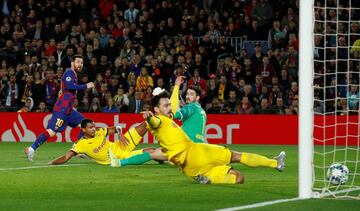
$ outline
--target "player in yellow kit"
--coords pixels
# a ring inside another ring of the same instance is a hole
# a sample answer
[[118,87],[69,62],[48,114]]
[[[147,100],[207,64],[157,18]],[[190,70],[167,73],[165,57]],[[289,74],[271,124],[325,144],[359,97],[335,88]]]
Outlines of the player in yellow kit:
[[[136,127],[131,129],[124,135],[122,135],[120,126],[105,128],[96,128],[95,124],[92,120],[88,119],[84,119],[81,123],[81,129],[84,134],[84,136],[75,143],[74,143],[72,148],[64,155],[50,162],[50,164],[56,165],[57,164],[62,164],[68,161],[73,157],[79,154],[83,154],[100,164],[106,165],[110,164],[110,160],[108,154],[109,148],[117,158],[122,159],[146,152],[151,152],[155,150],[155,148],[147,148],[139,150],[134,150],[136,146],[140,141],[142,137],[147,131],[145,121]],[[112,143],[105,137],[117,133],[118,133],[119,140]]]
[[[155,113],[155,115],[150,111],[144,113],[143,116],[147,123],[147,128],[157,139],[163,153],[171,162],[180,167],[185,174],[195,179],[200,183],[207,183],[216,184],[223,183],[227,184],[244,183],[244,176],[237,170],[228,165],[232,162],[238,162],[251,167],[259,167],[261,166],[268,167],[283,171],[285,164],[285,152],[281,152],[275,159],[270,159],[260,155],[256,154],[232,151],[225,147],[211,144],[196,143],[192,142],[182,129],[173,121],[172,117],[170,101],[168,92],[164,90],[155,90],[153,93],[152,105]],[[119,160],[111,155],[111,166],[118,166]],[[157,153],[150,153],[151,155]]]

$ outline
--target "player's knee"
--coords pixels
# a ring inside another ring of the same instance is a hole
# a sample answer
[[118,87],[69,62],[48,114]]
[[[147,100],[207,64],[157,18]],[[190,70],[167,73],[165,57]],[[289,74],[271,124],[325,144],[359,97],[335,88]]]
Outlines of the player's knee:
[[163,154],[160,148],[155,149],[154,151],[150,152],[149,151],[151,159],[159,161],[167,161],[167,157],[163,155]]
[[231,158],[231,162],[239,162],[241,159],[241,153],[233,151],[231,151],[232,157]]
[[46,132],[48,133],[49,137],[54,137],[56,133],[52,130],[51,129],[47,129]]
[[239,173],[238,174],[236,177],[236,183],[239,184],[243,184],[244,182],[244,178],[245,180],[244,176]]
[[238,184],[243,184],[244,182],[244,177],[239,171],[232,169],[230,170],[229,170],[228,174],[231,174],[235,176],[235,183]]

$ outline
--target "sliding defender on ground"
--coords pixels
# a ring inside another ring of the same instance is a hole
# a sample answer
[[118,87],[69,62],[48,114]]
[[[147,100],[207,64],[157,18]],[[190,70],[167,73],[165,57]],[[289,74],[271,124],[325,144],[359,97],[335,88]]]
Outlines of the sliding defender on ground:
[[[108,154],[110,148],[114,155],[118,159],[122,159],[146,152],[151,152],[155,151],[155,148],[146,148],[138,150],[134,150],[136,146],[140,141],[142,137],[147,131],[145,121],[136,127],[131,129],[122,136],[122,131],[120,126],[105,128],[96,128],[95,124],[92,120],[88,119],[84,119],[81,123],[81,129],[84,134],[84,136],[78,140],[66,154],[50,162],[50,164],[56,165],[65,163],[75,156],[79,154],[85,155],[100,164],[106,165],[110,164],[110,160]],[[113,142],[113,143],[106,139],[107,135],[111,135],[117,133],[119,140]]]
[[[275,159],[270,159],[260,155],[249,153],[232,151],[225,147],[211,144],[196,143],[192,142],[182,129],[173,121],[171,113],[171,105],[168,91],[162,91],[153,96],[152,103],[155,115],[150,111],[144,113],[143,116],[147,123],[147,128],[156,138],[160,144],[162,153],[170,161],[182,169],[185,174],[195,179],[200,183],[222,184],[235,184],[244,182],[244,177],[239,171],[232,168],[228,164],[236,162],[241,163],[250,167],[268,167],[283,171],[285,167],[285,152],[281,152]],[[121,166],[124,162],[127,163],[135,157],[142,156],[142,154],[131,157],[127,159],[121,160],[117,158],[116,154],[109,150],[111,162],[111,166],[116,167]],[[151,158],[158,153],[147,153]]]
[[[206,122],[206,112],[202,108],[199,101],[201,94],[201,90],[196,87],[188,87],[186,94],[186,104],[182,107],[180,107],[179,98],[179,89],[182,83],[184,83],[184,76],[178,76],[176,79],[174,88],[170,99],[171,103],[171,111],[174,119],[182,120],[182,128],[185,133],[190,139],[192,141],[196,143],[202,143],[205,141],[204,137]],[[156,158],[156,162],[157,161],[161,163],[167,160],[167,157],[162,154],[160,147],[154,151],[145,152],[136,156],[126,159],[120,161],[120,166],[133,165],[139,165],[151,160],[152,158]],[[153,92],[154,96],[161,92],[166,90],[159,88],[155,88]]]

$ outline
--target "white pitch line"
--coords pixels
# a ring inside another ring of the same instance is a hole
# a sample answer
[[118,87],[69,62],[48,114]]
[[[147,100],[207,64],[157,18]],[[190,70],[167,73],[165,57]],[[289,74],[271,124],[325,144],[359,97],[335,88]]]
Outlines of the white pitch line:
[[77,166],[88,165],[86,164],[67,164],[63,165],[54,165],[38,166],[33,166],[23,167],[7,168],[0,168],[0,171],[8,171],[21,170],[34,169],[45,168],[62,167]]
[[[283,199],[271,201],[263,202],[247,205],[246,205],[235,207],[221,209],[215,210],[218,211],[234,211],[238,210],[249,209],[253,208],[262,207],[270,205],[293,201],[304,200],[304,199],[297,197],[298,198]],[[321,194],[321,197],[325,197],[338,194],[341,193],[356,191],[360,190],[360,187],[353,187],[355,188],[351,188],[329,193]]]
[[296,197],[298,198],[283,199],[271,201],[264,202],[258,203],[247,205],[235,207],[221,209],[215,210],[218,211],[233,211],[247,209],[256,208],[270,205],[277,204],[281,203],[295,201],[302,200],[304,199],[300,198]]
[[356,191],[360,190],[360,187],[353,187],[349,188],[337,191],[331,192],[331,191],[328,193],[320,194],[320,197],[335,196],[338,194],[343,193]]

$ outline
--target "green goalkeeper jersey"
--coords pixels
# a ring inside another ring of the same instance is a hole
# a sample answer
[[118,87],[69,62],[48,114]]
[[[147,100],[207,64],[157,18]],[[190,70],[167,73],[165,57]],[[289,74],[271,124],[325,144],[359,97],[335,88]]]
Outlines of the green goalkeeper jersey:
[[182,127],[184,131],[189,137],[193,142],[201,143],[204,142],[204,138],[206,122],[206,113],[198,102],[194,102],[185,105],[175,113],[174,118],[182,121]]

